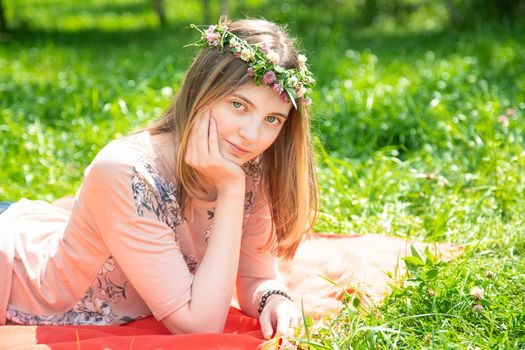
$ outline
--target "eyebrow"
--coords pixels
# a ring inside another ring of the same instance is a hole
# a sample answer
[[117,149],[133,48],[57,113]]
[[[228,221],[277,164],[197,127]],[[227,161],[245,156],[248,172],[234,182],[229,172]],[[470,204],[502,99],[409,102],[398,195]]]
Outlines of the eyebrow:
[[[256,109],[256,108],[253,102],[252,102],[247,98],[237,93],[232,93],[229,95],[234,96],[244,101],[252,107],[252,108]],[[278,112],[274,112],[269,114],[281,116],[282,118],[287,119],[287,115],[283,115],[285,114]]]

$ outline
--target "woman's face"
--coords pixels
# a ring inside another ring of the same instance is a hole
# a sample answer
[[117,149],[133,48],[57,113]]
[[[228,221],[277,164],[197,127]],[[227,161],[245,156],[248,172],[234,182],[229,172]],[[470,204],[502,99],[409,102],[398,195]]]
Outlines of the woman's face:
[[240,165],[255,158],[272,145],[279,133],[292,107],[291,103],[283,102],[270,86],[257,86],[253,83],[249,83],[229,94],[211,106],[211,117],[215,119],[217,124],[219,150],[223,157]]

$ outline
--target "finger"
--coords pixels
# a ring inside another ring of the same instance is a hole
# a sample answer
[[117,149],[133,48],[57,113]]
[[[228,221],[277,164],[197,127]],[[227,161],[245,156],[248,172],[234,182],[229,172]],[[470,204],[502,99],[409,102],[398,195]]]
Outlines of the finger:
[[278,318],[277,328],[276,332],[276,336],[283,337],[288,337],[290,329],[291,316],[287,313],[281,313]]
[[193,162],[193,165],[197,167],[201,166],[206,163],[208,155],[207,128],[208,123],[206,119],[206,113],[201,113],[195,120],[193,124],[189,141],[190,156]]
[[294,344],[286,339],[282,339],[282,340],[280,343],[279,350],[292,350],[297,348]]
[[268,339],[272,338],[273,333],[273,329],[271,321],[271,313],[267,312],[262,312],[262,313],[259,320],[260,322],[261,327],[261,331],[264,337],[264,338]]
[[291,320],[291,326],[290,330],[291,330],[292,337],[298,337],[300,333],[303,329],[303,318],[301,313],[297,311],[292,317]]
[[210,114],[207,112],[202,114],[203,115],[198,124],[197,135],[197,140],[194,141],[197,143],[197,150],[202,160],[209,158],[209,140],[208,142],[209,134],[209,124]]
[[209,151],[210,157],[214,158],[218,158],[220,156],[218,142],[217,127],[216,120],[212,117],[210,118],[209,137]]
[[293,317],[292,315],[291,323],[292,327],[298,327],[302,326],[303,322],[303,318],[301,313],[297,311]]
[[203,143],[199,139],[199,131],[201,127],[202,122],[205,116],[205,112],[196,117],[193,121],[188,139],[188,144],[186,154],[187,163],[189,159],[191,165],[195,165],[199,164],[200,159],[199,144]]
[[196,158],[195,141],[196,127],[197,123],[195,123],[190,131],[187,142],[187,146],[185,156],[185,162],[192,166],[195,165]]

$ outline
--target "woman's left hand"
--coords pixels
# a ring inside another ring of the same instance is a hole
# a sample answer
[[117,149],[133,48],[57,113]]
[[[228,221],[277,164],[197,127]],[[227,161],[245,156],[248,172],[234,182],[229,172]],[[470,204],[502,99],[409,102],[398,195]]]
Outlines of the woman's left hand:
[[269,297],[259,319],[263,336],[268,339],[272,337],[275,328],[275,337],[290,338],[295,337],[295,332],[293,328],[299,328],[302,323],[302,314],[293,302],[281,295],[276,294]]

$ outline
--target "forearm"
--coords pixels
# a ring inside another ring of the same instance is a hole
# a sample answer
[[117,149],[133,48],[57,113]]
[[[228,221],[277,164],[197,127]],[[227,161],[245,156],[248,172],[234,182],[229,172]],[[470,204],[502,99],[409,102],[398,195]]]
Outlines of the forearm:
[[[244,195],[244,190],[232,196],[218,197],[213,222],[213,227],[206,251],[193,281],[190,309],[192,313],[202,315],[214,323],[219,323],[221,332],[230,306],[239,260],[239,255],[241,242]],[[241,200],[235,197],[240,196]]]
[[218,196],[215,211],[212,230],[206,251],[199,267],[194,277],[190,305],[190,313],[196,322],[203,322],[207,323],[207,328],[219,332],[223,331],[233,292],[233,288],[238,267],[242,230],[244,195],[244,187],[236,192]]
[[[243,313],[253,317],[258,318],[259,316],[258,310],[260,301],[263,294],[270,289],[277,289],[287,291],[287,288],[280,281],[273,279],[243,277],[239,277],[237,281],[237,289],[239,304]],[[273,295],[269,298],[275,297]]]

